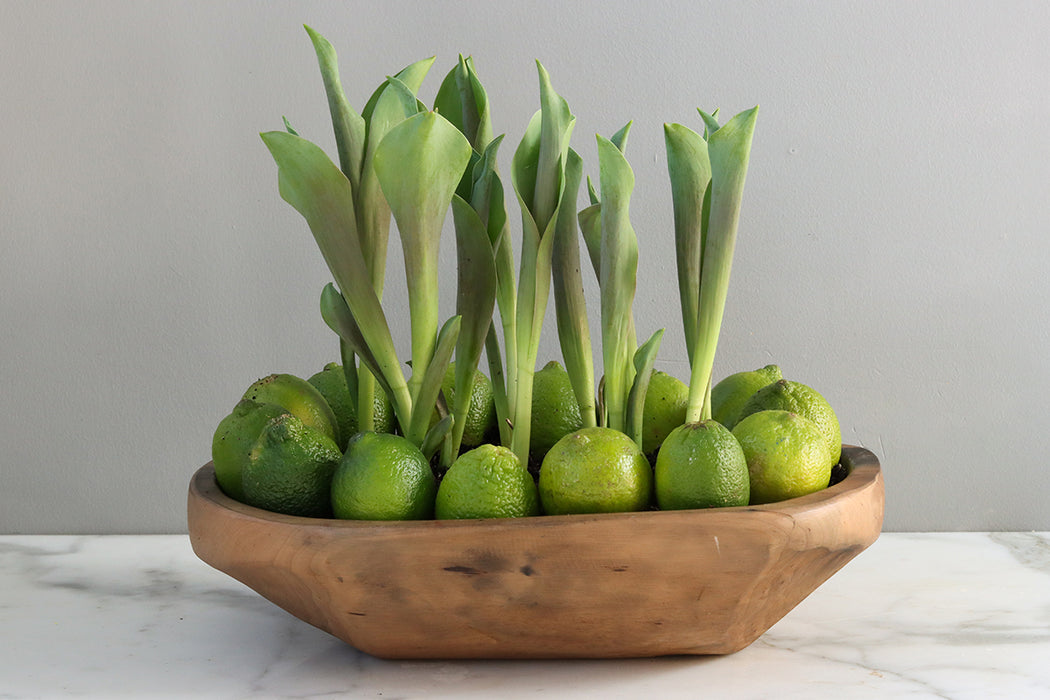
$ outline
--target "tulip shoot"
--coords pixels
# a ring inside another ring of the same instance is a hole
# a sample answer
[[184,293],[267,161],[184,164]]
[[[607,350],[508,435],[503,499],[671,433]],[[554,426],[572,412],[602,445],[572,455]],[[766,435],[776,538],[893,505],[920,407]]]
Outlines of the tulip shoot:
[[566,103],[553,89],[547,71],[537,62],[540,81],[541,110],[534,115],[512,160],[512,183],[521,208],[522,230],[521,258],[518,279],[515,338],[505,338],[505,344],[516,343],[515,367],[508,366],[508,400],[511,412],[511,448],[523,463],[527,463],[530,440],[532,388],[541,331],[550,290],[553,241],[564,187],[564,175],[569,141],[575,120]]
[[[623,432],[641,445],[645,397],[664,331],[658,330],[639,346],[633,314],[639,250],[629,211],[635,176],[624,154],[631,122],[610,138],[597,136],[599,178],[587,181],[589,205],[576,212],[584,165],[569,143],[576,120],[538,61],[540,104],[511,159],[510,179],[521,214],[520,257],[515,263],[503,184],[496,162],[503,136],[494,136],[489,101],[471,58],[462,56],[441,82],[431,111],[416,96],[434,59],[416,62],[382,82],[359,113],[352,108],[341,84],[335,50],[323,36],[306,27],[318,60],[334,132],[338,165],[285,121],[285,130],[260,135],[277,164],[279,195],[304,217],[334,280],[321,291],[320,316],[338,336],[344,372],[362,431],[374,429],[374,391],[387,392],[401,433],[448,468],[461,448],[477,365],[485,351],[502,442],[527,465],[531,435],[533,379],[552,283],[559,343],[584,426],[603,425]],[[673,203],[679,297],[691,374],[687,422],[710,418],[711,374],[724,311],[757,107],[719,125],[715,114],[700,112],[705,128],[702,135],[677,123],[663,125]],[[395,220],[406,267],[412,359],[399,360],[382,303],[390,220]],[[440,323],[440,239],[450,208],[455,231],[458,269],[456,315]],[[580,236],[599,286],[602,370],[598,391],[581,267]],[[440,389],[453,357],[455,402],[447,402]]]
[[691,366],[690,391],[686,422],[697,422],[711,417],[710,391],[714,359],[723,316],[739,220],[740,208],[757,112],[757,106],[737,115],[723,126],[719,126],[714,116],[700,111],[707,130],[704,137],[680,125],[665,124],[665,139],[675,212],[676,246],[682,314]]

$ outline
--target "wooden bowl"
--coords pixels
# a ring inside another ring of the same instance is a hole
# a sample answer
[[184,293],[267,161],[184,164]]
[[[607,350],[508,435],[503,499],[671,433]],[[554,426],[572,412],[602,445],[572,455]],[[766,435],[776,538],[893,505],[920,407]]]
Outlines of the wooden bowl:
[[849,472],[844,480],[818,493],[769,505],[701,510],[537,517],[501,520],[376,522],[315,519],[274,514],[234,501],[218,488],[211,463],[196,472],[189,487],[188,520],[192,548],[200,559],[240,581],[299,618],[374,656],[389,658],[496,658],[641,657],[676,654],[728,654],[748,646],[845,564],[877,539],[883,520],[884,490],[878,458],[865,448],[845,446],[841,462]]

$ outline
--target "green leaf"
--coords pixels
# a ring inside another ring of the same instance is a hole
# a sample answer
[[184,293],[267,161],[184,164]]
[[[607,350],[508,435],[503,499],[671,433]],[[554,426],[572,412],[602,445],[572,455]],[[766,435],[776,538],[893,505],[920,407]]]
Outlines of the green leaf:
[[383,139],[393,127],[419,112],[419,104],[411,87],[397,77],[387,79],[377,95],[376,101],[369,112],[367,138],[362,168],[360,190],[357,194],[358,221],[363,251],[376,293],[381,296],[384,284],[391,211],[377,179],[374,166],[375,153]]
[[549,294],[551,278],[551,256],[553,245],[553,236],[541,236],[531,216],[523,216],[523,243],[518,283],[517,315],[516,320],[518,332],[518,358],[523,359],[536,355],[530,349],[538,347]]
[[429,428],[424,437],[421,445],[420,450],[429,462],[444,442],[447,435],[454,424],[454,419],[452,415],[445,415]]
[[493,388],[493,396],[500,434],[500,444],[509,448],[511,444],[511,426],[510,422],[512,418],[507,390],[507,381],[501,359],[501,355],[499,342],[494,324],[489,330],[486,340],[486,357],[489,369],[489,375]]
[[711,168],[710,214],[704,244],[699,301],[698,342],[691,372],[690,396],[686,419],[692,422],[710,416],[710,402],[703,399],[710,384],[716,349],[723,317],[738,226],[740,210],[758,107],[740,113],[708,137],[708,145]]
[[581,231],[596,278],[601,280],[601,203],[596,203],[580,211],[578,215],[578,219]]
[[320,250],[335,280],[347,302],[363,338],[375,359],[379,371],[391,388],[391,401],[410,404],[399,362],[384,313],[369,279],[358,237],[350,182],[318,146],[300,137],[284,132],[274,131],[260,135],[278,164],[278,183],[281,196],[305,218]]
[[[470,204],[458,196],[454,196],[452,202],[457,243],[458,278],[457,311],[462,320],[456,351],[455,395],[470,398],[475,374],[491,326],[496,296],[496,268],[489,239],[483,223]],[[451,454],[458,454],[470,405],[469,400],[459,400],[454,407],[455,424],[453,428],[451,443]]]
[[[493,140],[493,132],[490,108],[486,92],[483,87],[476,71],[472,57],[468,57],[465,62],[467,73],[465,82],[469,83],[469,93],[473,96],[474,110],[477,115],[477,128],[472,141],[476,150],[481,151]],[[460,88],[462,92],[468,92],[468,87],[465,85]]]
[[[531,418],[532,385],[541,334],[550,290],[552,255],[554,235],[544,235],[534,249],[523,247],[518,292],[516,321],[516,376],[514,380],[512,405],[513,439],[512,449],[523,463],[527,463]],[[530,222],[532,217],[522,217]]]
[[[418,92],[426,75],[434,62],[434,56],[411,64],[400,71],[394,76],[408,87],[413,94]],[[379,100],[389,81],[389,78],[377,88],[369,99],[361,113],[366,122],[371,123],[373,113]]]
[[705,194],[712,178],[707,143],[699,134],[679,124],[664,124],[668,171],[670,179],[674,216],[676,256],[680,302],[688,356],[694,357],[696,345],[703,242],[703,212],[705,205]]
[[[517,290],[513,253],[506,210],[504,189],[498,173],[496,158],[503,136],[501,135],[490,142],[474,167],[471,194],[471,205],[485,225],[495,262],[496,282],[496,299],[506,346],[507,370],[512,382],[516,376],[517,336],[516,326]],[[510,397],[499,350],[499,340],[491,328],[485,343],[501,436],[501,443],[510,447]]]
[[644,404],[656,357],[661,343],[664,330],[660,329],[638,348],[634,355],[633,362],[635,370],[635,378],[629,394],[627,414],[627,435],[633,439],[641,449],[643,444]]
[[509,225],[505,204],[505,193],[497,168],[496,158],[503,136],[501,135],[489,143],[474,169],[470,203],[485,226],[495,260],[497,284],[497,301],[501,316],[513,320],[516,303],[516,283],[513,254],[509,231]]
[[519,199],[523,209],[523,216],[527,211],[532,218],[533,201],[535,194],[540,145],[540,136],[542,124],[542,112],[537,110],[532,117],[520,142],[512,158],[511,179],[513,188]]
[[[453,194],[469,161],[472,150],[462,133],[436,112],[423,112],[403,121],[390,131],[375,151],[374,170],[397,223],[403,249],[409,293],[413,363],[415,367],[428,367],[434,350],[438,321],[438,257],[441,231]],[[418,391],[418,380],[414,372],[410,385],[413,395]]]
[[600,204],[600,199],[599,194],[596,189],[590,176],[587,176],[586,180],[590,203],[592,205]]
[[427,365],[414,365],[413,375],[420,375],[419,388],[415,396],[412,414],[405,437],[417,445],[421,445],[425,437],[445,374],[451,362],[461,327],[461,316],[453,316],[443,325],[439,334],[433,355]]
[[624,156],[613,142],[599,135],[597,139],[599,159],[601,195],[601,249],[600,280],[603,363],[606,377],[605,397],[609,428],[626,431],[626,403],[635,374],[631,362],[635,349],[632,309],[635,292],[638,252],[637,239],[629,218],[629,204],[634,185],[634,175]]
[[582,160],[576,152],[569,148],[565,172],[565,186],[554,235],[554,245],[552,253],[552,273],[558,334],[566,370],[573,388],[585,427],[596,426],[594,372],[591,340],[581,271],[577,223],[575,214],[577,194],[582,177]]
[[[508,392],[513,416],[512,449],[523,463],[527,463],[531,417],[532,382],[551,281],[551,254],[555,228],[564,189],[564,173],[569,141],[575,121],[564,99],[554,92],[545,68],[538,62],[541,109],[532,119],[513,158],[511,177],[522,213],[522,248],[515,314],[514,378]],[[505,338],[508,348],[512,341]]]
[[[359,388],[356,355],[351,344],[350,344],[341,337],[339,338],[340,354],[344,377],[347,384],[348,390],[352,405],[358,406]],[[358,336],[363,344],[363,338],[360,337],[358,329]]]
[[503,185],[498,173],[497,160],[498,150],[505,136],[501,135],[494,139],[486,146],[479,159],[474,163],[471,175],[470,205],[478,214],[485,226],[493,251],[499,246],[507,228],[507,218]]
[[540,83],[541,109],[541,123],[536,185],[532,207],[532,212],[540,231],[544,231],[555,216],[563,189],[563,177],[567,150],[575,121],[566,101],[553,90],[548,73],[537,60]]
[[349,179],[353,191],[357,192],[359,187],[365,144],[366,122],[350,105],[340,81],[336,51],[330,42],[312,28],[304,25],[315,49],[329,105],[341,170]]
[[462,69],[463,57],[460,53],[459,61],[445,76],[436,94],[433,109],[442,115],[467,136],[469,141],[470,136],[465,125],[463,115],[463,106],[457,81],[457,75]]
[[293,128],[289,121],[286,117],[282,117],[283,122],[286,130],[290,134],[298,136],[298,132]]
[[620,151],[620,152],[625,154],[625,151],[629,132],[633,122],[630,121],[609,139]]
[[719,111],[717,108],[710,114],[698,108],[698,111],[705,125],[705,129],[703,137],[705,141],[716,131],[720,128],[717,117]]
[[487,95],[479,80],[471,57],[464,58],[461,53],[458,63],[445,77],[435,99],[434,109],[443,115],[463,133],[476,151],[480,153],[492,139],[492,129]]
[[[363,364],[376,379],[388,396],[399,398],[392,403],[399,420],[408,418],[410,407],[404,400],[406,394],[402,391],[395,392],[392,383],[387,380],[382,367],[371,350],[359,328],[344,297],[330,283],[323,288],[320,303],[321,318],[341,339],[341,347],[345,346],[360,358]],[[351,396],[357,406],[357,380],[356,373],[351,380],[350,373],[346,371],[348,358],[352,364],[353,356],[343,353],[344,371],[347,377],[348,389],[352,387]],[[398,367],[399,377],[395,377],[395,383],[405,384]]]

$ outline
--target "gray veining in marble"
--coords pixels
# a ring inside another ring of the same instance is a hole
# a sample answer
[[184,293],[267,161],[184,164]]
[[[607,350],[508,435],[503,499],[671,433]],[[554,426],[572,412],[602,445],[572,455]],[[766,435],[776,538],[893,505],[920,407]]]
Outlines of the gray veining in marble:
[[0,536],[0,620],[5,650],[0,656],[0,698],[65,697],[326,698],[516,697],[691,698],[703,694],[737,698],[1050,698],[1050,533],[943,534],[888,534],[832,578],[748,649],[727,657],[682,657],[617,661],[386,661],[369,657],[285,613],[240,584],[195,559],[185,536],[72,537]]

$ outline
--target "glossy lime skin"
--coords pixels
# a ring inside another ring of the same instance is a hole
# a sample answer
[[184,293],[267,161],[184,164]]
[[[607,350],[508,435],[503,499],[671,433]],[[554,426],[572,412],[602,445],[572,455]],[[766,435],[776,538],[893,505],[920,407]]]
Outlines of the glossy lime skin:
[[627,512],[647,509],[651,503],[653,475],[649,463],[636,443],[621,432],[605,427],[583,428],[565,436],[552,447],[542,462],[539,478],[539,492],[543,511],[548,514]]
[[417,520],[433,518],[437,483],[428,461],[416,446],[403,437],[387,433],[362,432],[351,439],[333,477],[331,497],[333,512],[336,518],[360,520]]
[[264,428],[250,454],[243,478],[245,499],[248,504],[271,511],[291,515],[322,518],[331,517],[330,489],[333,474],[342,456],[337,444],[325,434],[305,424],[293,415],[285,414],[272,419]]

